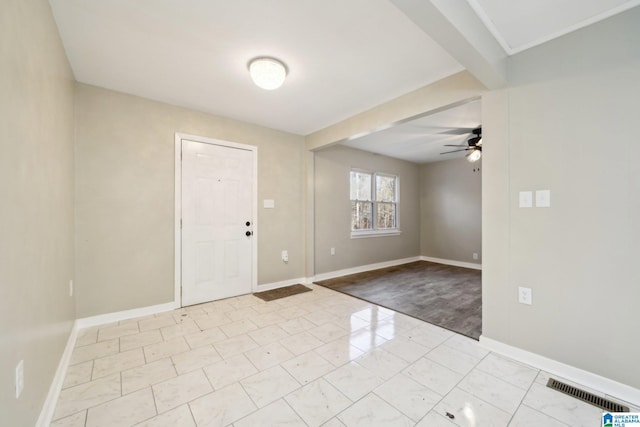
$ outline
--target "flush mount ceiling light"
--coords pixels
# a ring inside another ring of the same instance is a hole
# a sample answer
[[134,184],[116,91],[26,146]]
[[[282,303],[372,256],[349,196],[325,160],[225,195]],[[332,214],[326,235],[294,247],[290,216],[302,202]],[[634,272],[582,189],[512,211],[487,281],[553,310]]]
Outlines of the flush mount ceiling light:
[[250,61],[248,66],[251,77],[254,83],[259,87],[266,90],[273,90],[278,88],[283,84],[287,74],[287,69],[284,63],[274,58],[260,57]]

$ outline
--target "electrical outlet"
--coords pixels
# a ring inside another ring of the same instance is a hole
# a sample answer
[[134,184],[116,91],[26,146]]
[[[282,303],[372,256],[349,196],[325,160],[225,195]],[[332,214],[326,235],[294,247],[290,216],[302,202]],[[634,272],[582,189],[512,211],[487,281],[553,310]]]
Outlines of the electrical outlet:
[[519,194],[519,207],[522,208],[531,208],[533,205],[533,195],[532,191],[520,191]]
[[530,305],[532,304],[532,290],[531,288],[519,287],[518,290],[518,299],[519,303]]
[[334,256],[336,252],[335,253],[335,248],[333,247],[331,248],[330,249],[330,253],[333,257]]
[[478,253],[473,253],[473,258],[474,260],[478,260]]
[[25,361],[21,360],[16,367],[15,372],[15,394],[17,400],[19,398],[24,388],[24,362]]
[[536,203],[536,207],[550,207],[550,190],[537,190],[535,193]]
[[70,280],[69,283],[69,296],[72,297],[74,292],[73,281],[74,280]]
[[288,263],[289,258],[288,256],[288,252],[287,250],[283,250],[281,254],[282,260],[284,263]]

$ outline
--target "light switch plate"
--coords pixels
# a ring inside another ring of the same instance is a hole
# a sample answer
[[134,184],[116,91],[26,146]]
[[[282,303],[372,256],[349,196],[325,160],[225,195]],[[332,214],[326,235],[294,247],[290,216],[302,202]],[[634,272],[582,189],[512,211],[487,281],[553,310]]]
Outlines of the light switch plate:
[[16,367],[15,372],[15,396],[17,400],[19,398],[24,388],[24,362],[25,361],[21,360]]
[[532,191],[523,191],[519,192],[519,207],[522,208],[529,208],[533,207],[533,196]]
[[518,299],[519,303],[530,305],[532,304],[532,290],[531,288],[519,287],[518,290]]
[[263,202],[263,207],[266,208],[272,209],[275,208],[275,201],[272,199],[265,199]]
[[550,190],[538,190],[535,192],[536,200],[536,207],[550,207]]

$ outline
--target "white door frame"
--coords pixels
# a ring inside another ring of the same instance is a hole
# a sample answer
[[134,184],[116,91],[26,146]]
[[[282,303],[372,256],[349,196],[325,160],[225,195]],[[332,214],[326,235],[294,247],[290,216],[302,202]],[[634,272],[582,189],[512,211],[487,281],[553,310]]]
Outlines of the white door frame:
[[182,140],[186,140],[232,148],[247,150],[252,153],[253,172],[252,193],[252,210],[253,238],[251,239],[252,255],[252,269],[251,284],[252,292],[257,292],[257,240],[258,236],[257,213],[258,199],[257,195],[258,183],[258,157],[257,155],[258,147],[250,145],[242,144],[211,138],[175,132],[175,212],[174,219],[175,275],[174,279],[175,285],[175,303],[176,307],[182,307],[181,289],[182,287],[182,237],[181,233],[182,205],[182,195],[181,191],[182,183]]

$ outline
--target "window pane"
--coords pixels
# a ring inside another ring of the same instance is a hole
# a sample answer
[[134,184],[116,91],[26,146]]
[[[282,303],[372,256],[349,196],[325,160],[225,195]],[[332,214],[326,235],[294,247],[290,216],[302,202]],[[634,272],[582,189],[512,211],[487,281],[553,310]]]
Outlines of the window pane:
[[396,203],[377,203],[377,219],[376,228],[381,229],[391,229],[396,228]]
[[396,187],[395,183],[397,178],[392,176],[376,175],[376,200],[382,202],[396,202]]
[[351,226],[352,230],[367,230],[372,229],[372,202],[366,202],[354,201],[350,203],[352,207],[351,222]]
[[350,200],[363,200],[368,201],[372,200],[371,195],[371,174],[360,172],[351,171],[350,176]]

